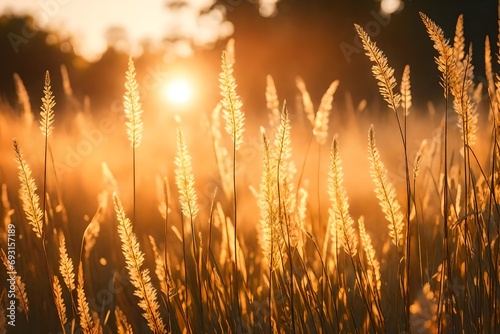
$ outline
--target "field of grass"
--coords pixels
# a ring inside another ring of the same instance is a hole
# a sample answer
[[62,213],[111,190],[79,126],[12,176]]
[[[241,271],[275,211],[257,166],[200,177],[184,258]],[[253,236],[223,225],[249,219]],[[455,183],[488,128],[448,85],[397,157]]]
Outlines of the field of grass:
[[61,333],[425,333],[500,333],[500,243],[500,170],[499,122],[500,110],[500,79],[492,70],[493,56],[487,39],[484,56],[486,85],[475,82],[472,53],[464,38],[462,15],[458,19],[454,39],[423,13],[422,21],[434,45],[439,78],[444,95],[434,111],[412,110],[411,67],[396,69],[361,26],[355,26],[373,71],[358,79],[371,81],[387,105],[377,116],[367,112],[364,103],[337,111],[333,99],[342,78],[331,83],[320,101],[312,101],[304,82],[297,78],[298,101],[281,101],[271,76],[267,77],[266,99],[267,115],[248,117],[238,94],[233,40],[222,54],[219,82],[221,100],[211,114],[161,119],[151,116],[143,106],[132,57],[124,74],[125,92],[119,109],[97,117],[90,112],[87,104],[74,99],[67,76],[62,76],[66,100],[77,106],[70,111],[58,110],[58,96],[54,96],[50,82],[59,79],[46,73],[40,110],[36,112],[20,78],[16,78],[19,105],[0,105],[1,257],[0,332]]

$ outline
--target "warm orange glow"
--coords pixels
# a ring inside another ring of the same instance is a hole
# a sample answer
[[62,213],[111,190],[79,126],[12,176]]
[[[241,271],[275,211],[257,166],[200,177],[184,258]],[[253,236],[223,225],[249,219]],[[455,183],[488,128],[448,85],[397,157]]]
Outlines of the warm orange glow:
[[177,78],[167,82],[163,89],[163,94],[165,98],[168,102],[181,105],[187,103],[191,100],[193,92],[192,86],[188,81],[184,79]]

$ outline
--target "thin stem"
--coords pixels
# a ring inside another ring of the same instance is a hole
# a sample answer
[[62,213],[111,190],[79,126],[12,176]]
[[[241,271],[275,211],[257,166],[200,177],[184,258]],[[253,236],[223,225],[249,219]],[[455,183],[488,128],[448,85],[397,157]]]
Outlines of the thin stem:
[[[45,244],[43,237],[42,236],[41,242],[42,240],[42,245],[46,268],[50,284],[50,288],[54,303],[54,306],[58,305],[57,304],[55,293],[53,287],[53,280],[49,263],[47,252]],[[61,321],[61,327],[65,333],[64,325]],[[58,318],[59,320],[59,315]]]
[[[233,198],[234,228],[234,255],[235,259],[234,264],[234,293],[235,301],[237,308],[238,317],[237,322],[237,327],[238,333],[242,332],[240,301],[239,300],[239,288],[238,260],[237,237],[237,198],[236,175],[236,140],[234,140],[233,145]],[[236,133],[233,133],[233,138],[236,138]]]
[[167,325],[170,332],[171,330],[171,321],[170,302],[169,297],[170,299],[170,288],[168,280],[169,271],[168,268],[168,254],[167,249],[168,245],[167,236],[169,216],[169,187],[167,178],[165,177],[163,181],[163,188],[165,200],[165,205],[164,236],[164,267],[166,278],[165,276],[166,282],[166,291],[167,293],[166,298],[166,302],[167,312],[169,316],[167,317],[168,321]]
[[404,289],[405,311],[405,322],[406,330],[410,331],[410,284],[409,280],[410,276],[411,254],[411,222],[410,218],[411,212],[411,192],[409,171],[407,149],[407,111],[405,106],[404,115],[404,131],[403,144],[404,148],[405,168],[406,191],[407,209],[407,215],[406,213],[407,221],[406,246],[405,263],[405,275],[403,285]]
[[204,321],[203,309],[202,296],[202,284],[200,274],[200,270],[199,265],[201,260],[198,254],[199,254],[197,246],[196,241],[193,216],[191,214],[190,219],[192,235],[193,258],[194,261],[197,280],[198,291],[199,295],[200,313],[202,329],[203,331],[205,330]]
[[189,315],[188,294],[188,283],[187,262],[186,250],[185,241],[185,236],[184,219],[184,215],[181,214],[181,226],[182,238],[182,242],[183,248],[182,246],[184,262],[184,267],[185,293],[185,308],[184,312],[186,325],[187,328],[191,327],[191,325],[189,319]]
[[[46,190],[47,168],[47,163],[48,141],[48,136],[45,136],[44,157],[44,163],[43,184],[43,191],[42,195],[43,199],[42,210],[43,213],[42,218],[42,224],[46,225],[46,218],[48,224],[48,217],[46,217]],[[45,232],[46,228],[43,225],[42,230],[41,239],[42,239],[42,243],[45,247],[44,243],[45,237]]]
[[269,311],[269,333],[271,334],[273,333],[272,322],[272,283],[273,269],[274,239],[274,229],[271,225],[270,233],[271,233],[270,241],[271,241],[270,261],[269,268],[269,293],[268,297]]
[[[449,284],[449,280],[451,275],[449,248],[448,223],[448,210],[449,212],[448,203],[448,171],[447,167],[448,163],[448,86],[449,84],[447,79],[445,85],[445,102],[444,135],[444,169],[443,192],[443,225],[444,229],[443,248],[445,255],[442,268],[440,294],[438,306],[438,334],[442,332],[443,328],[442,327],[442,308],[444,289],[445,284]],[[453,324],[453,312],[448,306],[446,311],[450,312],[452,319]]]
[[133,217],[132,221],[133,223],[133,227],[136,223],[136,153],[135,146],[133,146],[133,191]]

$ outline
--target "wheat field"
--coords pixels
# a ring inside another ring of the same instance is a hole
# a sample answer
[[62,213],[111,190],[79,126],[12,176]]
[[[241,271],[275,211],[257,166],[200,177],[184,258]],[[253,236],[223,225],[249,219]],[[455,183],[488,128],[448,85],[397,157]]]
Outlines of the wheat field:
[[[31,101],[19,76],[15,76],[18,106],[0,105],[1,147],[1,285],[0,332],[69,333],[500,333],[500,199],[500,141],[500,77],[492,71],[492,62],[500,62],[499,55],[493,55],[486,37],[484,56],[487,85],[476,82],[472,49],[465,42],[463,16],[458,16],[455,32],[443,31],[437,22],[420,12],[421,20],[433,44],[439,77],[426,79],[440,82],[444,95],[434,111],[412,109],[411,66],[395,69],[371,36],[359,25],[354,26],[373,71],[359,80],[371,80],[385,103],[382,115],[370,116],[363,104],[340,111],[335,109],[335,94],[343,78],[333,81],[319,101],[313,101],[302,78],[296,78],[298,101],[282,101],[270,75],[261,98],[266,100],[267,111],[256,124],[246,113],[238,92],[234,41],[230,40],[222,54],[218,82],[221,102],[199,119],[171,121],[168,128],[155,128],[155,122],[143,105],[132,57],[123,71],[124,93],[120,109],[99,120],[83,107],[74,114],[58,110],[58,99],[72,99],[68,76],[59,78],[46,71],[41,102]],[[62,79],[66,97],[54,96],[51,82]]]

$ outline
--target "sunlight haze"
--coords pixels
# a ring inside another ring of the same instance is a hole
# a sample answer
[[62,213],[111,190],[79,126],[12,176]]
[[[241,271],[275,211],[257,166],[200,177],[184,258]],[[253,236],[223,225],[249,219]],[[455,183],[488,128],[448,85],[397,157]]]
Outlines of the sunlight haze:
[[[157,45],[167,36],[170,40],[173,36],[184,42],[173,47],[184,56],[190,53],[190,48],[186,46],[185,41],[191,41],[196,45],[203,45],[213,43],[232,34],[233,28],[231,23],[225,21],[225,9],[221,6],[208,10],[213,4],[214,0],[193,0],[187,1],[187,5],[173,10],[167,8],[165,0],[151,0],[147,1],[133,0],[122,1],[114,0],[90,0],[86,1],[70,0],[29,0],[23,1],[5,0],[0,3],[0,14],[13,13],[18,15],[29,14],[35,18],[36,24],[43,28],[48,28],[74,37],[73,43],[77,52],[89,60],[97,59],[107,48],[106,33],[110,28],[123,28],[128,50],[134,54],[141,53],[140,42],[146,40],[153,45]],[[200,16],[201,10],[205,12]]]

